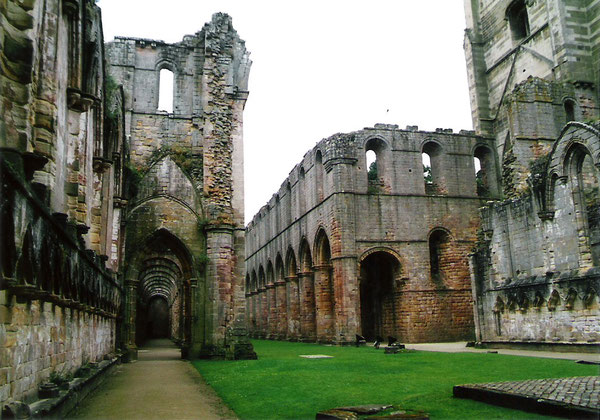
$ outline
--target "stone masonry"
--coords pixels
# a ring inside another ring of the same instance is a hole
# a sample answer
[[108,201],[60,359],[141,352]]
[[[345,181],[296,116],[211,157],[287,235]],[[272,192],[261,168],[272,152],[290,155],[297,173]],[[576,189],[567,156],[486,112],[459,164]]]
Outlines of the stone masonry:
[[[232,26],[231,18],[224,14],[215,14],[199,33],[185,36],[180,43],[168,44],[158,40],[119,38],[107,45],[108,72],[116,83],[124,87],[125,130],[129,138],[131,160],[128,169],[132,175],[131,196],[126,222],[127,228],[125,259],[129,262],[123,274],[127,286],[126,341],[131,354],[148,335],[154,334],[149,323],[152,300],[162,299],[169,308],[171,337],[181,344],[184,355],[208,357],[255,357],[245,336],[245,321],[243,271],[244,242],[242,113],[248,93],[247,86],[250,67],[249,53]],[[172,112],[158,110],[160,73],[165,70],[172,71],[174,80]]]
[[[356,333],[373,340],[377,337],[394,336],[403,341],[416,342],[471,339],[473,332],[472,299],[467,255],[474,244],[479,223],[478,210],[481,200],[477,193],[474,157],[479,156],[487,172],[489,191],[493,194],[498,176],[491,139],[466,131],[453,134],[451,129],[425,133],[412,126],[400,131],[397,126],[381,124],[348,134],[337,134],[318,143],[291,172],[279,190],[247,226],[246,293],[250,331],[254,336],[278,339],[344,343],[354,342]],[[367,150],[376,153],[377,176],[369,178],[366,160]],[[423,152],[430,154],[432,174],[430,183],[424,179],[422,157]]]
[[599,91],[600,87],[600,29],[595,24],[600,16],[600,1],[541,1],[474,0],[465,2],[467,21],[465,44],[474,125],[479,133],[493,136],[501,165],[503,201],[489,203],[481,212],[481,227],[478,244],[471,262],[475,303],[476,340],[488,345],[538,345],[584,349],[597,348],[600,337],[599,321],[600,265],[600,187]]
[[0,37],[3,47],[0,51],[0,280],[0,406],[10,399],[29,402],[37,398],[38,387],[52,377],[70,378],[82,365],[100,361],[119,350],[118,325],[121,311],[122,291],[117,275],[120,265],[121,224],[123,175],[122,170],[127,155],[122,120],[122,91],[106,84],[104,76],[104,48],[99,9],[94,1],[82,0],[9,1],[0,3]]

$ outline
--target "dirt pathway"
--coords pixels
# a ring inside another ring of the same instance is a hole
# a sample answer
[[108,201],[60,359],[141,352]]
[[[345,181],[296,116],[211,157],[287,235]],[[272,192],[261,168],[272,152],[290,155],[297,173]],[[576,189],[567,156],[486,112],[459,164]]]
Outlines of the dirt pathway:
[[80,405],[70,418],[81,419],[236,419],[235,414],[229,410],[188,361],[181,360],[179,350],[168,340],[150,340],[144,348],[140,349],[138,362],[118,365],[102,385]]

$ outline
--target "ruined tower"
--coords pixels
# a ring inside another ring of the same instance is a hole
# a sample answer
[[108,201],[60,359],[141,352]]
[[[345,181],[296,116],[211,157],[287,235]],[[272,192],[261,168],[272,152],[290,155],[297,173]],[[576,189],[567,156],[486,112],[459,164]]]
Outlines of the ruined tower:
[[[125,130],[129,139],[131,162],[128,169],[133,180],[126,224],[124,277],[126,290],[127,344],[134,354],[137,342],[155,333],[150,316],[160,306],[171,314],[171,336],[181,342],[184,354],[189,356],[242,358],[254,356],[250,344],[245,341],[243,279],[244,242],[242,113],[248,94],[247,86],[250,67],[249,53],[233,28],[230,16],[218,13],[197,34],[185,36],[181,42],[174,44],[149,39],[118,38],[107,45],[108,71],[117,84],[123,85],[125,104]],[[161,69],[173,73],[173,111],[158,110]]]
[[600,30],[596,23],[600,15],[600,1],[549,0],[467,0],[465,4],[467,20],[465,43],[474,126],[479,133],[492,136],[501,163],[503,200],[488,204],[482,211],[482,229],[472,264],[476,335],[478,341],[491,345],[531,346],[540,345],[584,350],[597,347],[600,340],[599,316],[600,268],[600,139],[599,106],[600,72]]

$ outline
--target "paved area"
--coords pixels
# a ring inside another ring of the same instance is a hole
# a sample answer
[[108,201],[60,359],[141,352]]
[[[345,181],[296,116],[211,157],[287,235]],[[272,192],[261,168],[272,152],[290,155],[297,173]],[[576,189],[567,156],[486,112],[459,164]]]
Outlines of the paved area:
[[600,353],[587,353],[565,352],[538,351],[532,350],[493,349],[479,349],[471,347],[466,347],[467,342],[454,342],[452,343],[432,343],[410,344],[406,344],[406,348],[415,350],[439,352],[472,352],[479,353],[496,352],[500,354],[535,357],[574,360],[576,361],[581,360],[589,362],[600,362]]
[[525,410],[578,418],[597,418],[600,413],[600,378],[595,376],[549,379],[487,383],[454,386],[454,395],[463,398],[468,398],[500,405],[508,406]]
[[90,396],[68,418],[83,419],[236,419],[235,414],[224,405],[222,401],[206,383],[189,362],[180,359],[180,351],[168,340],[150,340],[144,348],[140,349],[138,361],[117,366],[104,383]]

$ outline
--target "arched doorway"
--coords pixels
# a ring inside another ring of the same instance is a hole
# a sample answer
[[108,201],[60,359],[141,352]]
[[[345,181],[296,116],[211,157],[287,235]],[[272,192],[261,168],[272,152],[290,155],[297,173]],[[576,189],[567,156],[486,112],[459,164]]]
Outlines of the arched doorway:
[[401,271],[401,267],[397,258],[387,251],[376,251],[369,254],[360,262],[360,291],[361,333],[367,340],[372,341],[377,336],[385,337],[389,335],[396,336],[396,312],[395,297],[396,291],[395,282]]

